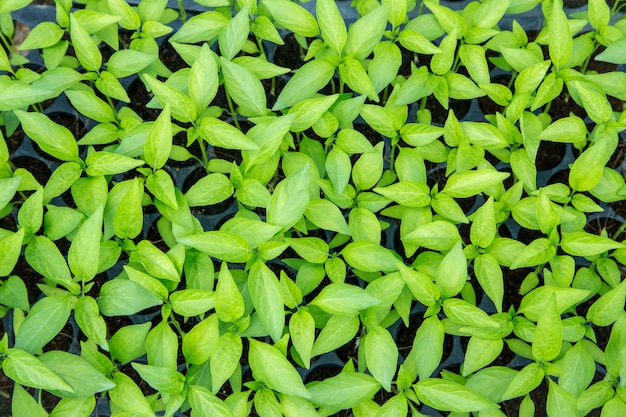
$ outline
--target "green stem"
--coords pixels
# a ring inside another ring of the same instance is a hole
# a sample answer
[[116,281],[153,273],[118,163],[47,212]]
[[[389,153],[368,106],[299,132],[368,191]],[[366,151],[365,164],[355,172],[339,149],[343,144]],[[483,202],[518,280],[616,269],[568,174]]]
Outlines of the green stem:
[[226,90],[225,93],[227,100],[230,112],[231,117],[232,117],[236,127],[240,130],[241,130],[237,116],[237,114],[235,110],[230,96]]
[[179,11],[180,13],[181,19],[184,23],[186,20],[186,10],[184,9],[183,2],[182,0],[178,0]]
[[208,174],[209,174],[208,169],[208,157],[206,151],[206,144],[202,138],[198,137],[197,139],[199,143],[201,151],[202,157],[203,165]]

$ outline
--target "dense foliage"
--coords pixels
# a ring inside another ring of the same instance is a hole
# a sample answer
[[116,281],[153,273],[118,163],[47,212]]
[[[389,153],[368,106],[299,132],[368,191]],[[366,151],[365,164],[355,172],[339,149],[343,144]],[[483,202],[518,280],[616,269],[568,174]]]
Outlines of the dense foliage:
[[1,378],[9,388],[0,412],[21,416],[91,416],[105,408],[111,416],[330,416],[380,417],[447,413],[451,416],[536,416],[626,415],[626,245],[623,238],[626,192],[621,132],[626,129],[626,73],[626,21],[621,15],[622,1],[590,0],[585,8],[571,9],[560,0],[491,0],[456,3],[433,0],[354,0],[352,4],[330,0],[198,0],[168,8],[167,0],[57,0],[34,6],[31,0],[1,0],[0,7],[0,311],[4,332],[0,342]]

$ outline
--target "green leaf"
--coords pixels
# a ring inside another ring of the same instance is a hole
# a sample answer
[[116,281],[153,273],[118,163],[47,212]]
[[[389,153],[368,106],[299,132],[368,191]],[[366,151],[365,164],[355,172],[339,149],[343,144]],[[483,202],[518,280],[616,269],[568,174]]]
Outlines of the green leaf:
[[20,277],[13,275],[4,281],[0,287],[0,304],[12,308],[19,308],[26,311],[30,310],[30,304],[28,298],[28,294],[26,286],[24,282]]
[[461,239],[457,227],[453,224],[449,222],[440,220],[436,220],[419,226],[414,230],[403,237],[403,241],[422,246],[430,249],[439,250],[448,250],[453,248]]
[[469,170],[462,173],[453,173],[449,176],[445,186],[441,192],[445,193],[454,198],[468,198],[488,189],[500,183],[511,174],[489,169],[480,169],[478,170]]
[[567,18],[560,2],[556,1],[552,3],[552,8],[548,23],[549,38],[548,39],[549,53],[552,61],[557,68],[563,67],[569,60],[573,50],[573,43]]
[[317,356],[334,350],[349,342],[356,334],[360,325],[360,321],[357,314],[347,315],[333,315],[322,329],[315,341],[311,354],[313,356]]
[[125,29],[133,31],[139,29],[141,22],[140,18],[136,11],[126,2],[122,0],[107,0],[107,3],[112,14],[120,17],[119,25]]
[[220,57],[220,62],[222,73],[224,77],[224,83],[227,92],[236,104],[240,105],[240,112],[248,116],[262,116],[266,114],[267,101],[264,88],[260,80],[250,71],[246,68],[233,62],[228,61],[224,57]]
[[250,346],[249,355],[249,359],[250,367],[256,380],[263,382],[269,388],[284,394],[292,395],[305,398],[309,398],[310,394],[304,386],[301,378],[296,370],[276,347],[253,339],[249,339]]
[[199,234],[191,235],[178,239],[178,242],[194,248],[209,255],[228,262],[239,263],[245,263],[253,256],[245,239],[233,234],[221,231],[210,231]]
[[289,322],[289,329],[292,342],[306,369],[310,367],[310,362],[315,336],[315,322],[313,316],[305,310],[301,309],[292,315]]
[[76,293],[80,293],[80,288],[72,279],[70,271],[64,258],[57,246],[51,240],[44,236],[35,236],[26,247],[25,254],[26,261],[39,273],[48,279],[62,285]]
[[123,173],[144,165],[144,161],[105,151],[97,151],[89,154],[85,161],[88,167],[87,167],[86,171],[89,176],[112,175]]
[[19,416],[44,417],[48,417],[48,414],[32,395],[27,392],[21,385],[15,383],[13,390],[11,401],[11,409],[12,415]]
[[103,206],[100,206],[81,226],[73,240],[68,253],[68,261],[70,269],[75,276],[85,281],[89,281],[96,275],[98,267],[98,261],[100,254],[100,243],[102,236]]
[[150,307],[160,305],[164,302],[151,292],[140,285],[132,281],[123,279],[114,279],[103,284],[97,299],[98,305],[101,313],[107,316],[112,316],[131,315]]
[[569,117],[562,118],[553,122],[539,134],[538,138],[541,140],[545,140],[554,142],[571,143],[581,142],[585,140],[587,136],[587,129],[583,120],[577,116],[571,116]]
[[146,179],[146,188],[153,194],[155,198],[161,201],[174,210],[178,209],[178,204],[176,198],[172,177],[165,171],[161,169],[158,169]]
[[220,33],[218,39],[221,53],[227,60],[231,61],[239,51],[240,52],[247,40],[250,31],[249,18],[248,16],[249,12],[248,6],[243,6],[237,13],[228,23],[224,29]]
[[141,233],[143,222],[143,213],[141,204],[144,192],[143,179],[136,178],[132,180],[128,180],[128,186],[126,190],[120,189],[120,200],[115,210],[113,221],[113,229],[116,236],[123,239],[128,238],[135,238]]
[[379,100],[374,86],[367,73],[359,61],[351,57],[346,57],[339,67],[339,72],[341,80],[347,84],[355,92],[365,95],[372,100],[378,102]]
[[306,219],[319,228],[336,232],[345,235],[350,235],[350,229],[342,213],[336,205],[325,199],[311,199],[304,213]]
[[327,407],[334,410],[340,409],[349,409],[367,400],[371,399],[381,386],[374,378],[367,374],[352,372],[343,372],[333,377],[327,378],[314,385],[309,385],[308,390],[313,403],[323,407]]
[[204,117],[201,121],[199,129],[200,135],[212,145],[228,149],[249,150],[255,150],[260,147],[238,129],[231,125],[218,119],[211,117]]
[[100,314],[97,302],[91,296],[83,296],[78,299],[74,308],[74,317],[78,325],[87,338],[91,340],[105,350],[108,350],[108,344],[106,339],[107,331],[106,323]]
[[69,398],[63,398],[54,408],[50,414],[51,417],[89,417],[95,408],[96,406],[96,401],[94,396],[91,396],[77,399]]
[[107,70],[117,78],[123,78],[140,72],[154,62],[159,57],[155,54],[150,54],[132,49],[122,49],[112,54],[107,63]]
[[96,96],[93,92],[81,90],[66,90],[65,94],[69,100],[72,106],[82,114],[93,120],[103,123],[115,122],[116,118],[115,114],[111,106],[101,99]]
[[587,319],[598,326],[608,326],[614,323],[620,316],[624,310],[623,308],[626,295],[626,281],[622,281],[619,285],[608,291],[604,294],[592,304],[587,313]]
[[70,13],[70,37],[73,48],[74,47],[77,59],[84,68],[89,71],[99,71],[102,64],[102,55],[96,44],[87,31],[78,21],[73,13]]
[[314,37],[319,34],[318,26],[314,16],[303,7],[298,4],[283,0],[281,1],[268,1],[263,3],[267,8],[276,21],[278,23],[285,28],[297,34],[307,37]]
[[459,239],[444,257],[437,270],[435,282],[441,293],[441,298],[447,298],[452,297],[459,293],[464,286],[467,278],[467,259],[463,251],[463,245]]
[[114,75],[107,71],[103,71],[99,73],[99,77],[96,81],[95,85],[100,92],[106,96],[122,101],[126,103],[130,103],[130,99],[126,91],[122,85],[119,81]]
[[[0,261],[0,277],[8,276],[13,270],[20,256],[23,241],[26,229],[21,229],[14,233],[10,233],[7,237],[0,239],[0,253],[4,254]],[[28,308],[28,303],[26,303],[26,311]],[[0,289],[0,294],[3,292]]]
[[368,368],[374,378],[382,385],[385,390],[390,391],[391,387],[391,383],[396,371],[398,359],[398,350],[394,341],[391,335],[387,330],[380,326],[377,326],[369,329],[362,343],[364,343],[364,350]]
[[173,370],[177,370],[178,337],[171,328],[168,322],[163,320],[147,334],[145,345],[148,359],[148,363],[155,366],[167,368]]
[[78,146],[72,134],[68,129],[53,122],[45,115],[41,113],[27,112],[16,110],[15,114],[19,119],[22,124],[22,127],[28,136],[38,144],[43,151],[56,158],[66,161],[73,161],[79,159],[78,152]]
[[305,130],[314,125],[322,116],[336,101],[339,96],[338,94],[333,94],[335,95],[325,96],[304,100],[303,100],[296,104],[289,110],[288,114],[295,114],[295,117],[292,122],[289,130],[293,132],[300,132]]
[[449,319],[457,323],[469,326],[488,328],[496,328],[501,325],[481,309],[463,300],[456,298],[449,298],[444,301],[443,308],[446,315]]
[[345,21],[340,12],[335,1],[329,0],[321,0],[316,3],[316,16],[320,29],[322,38],[326,44],[332,48],[337,52],[341,54],[347,39],[347,34]]
[[19,45],[18,50],[43,49],[54,45],[59,41],[60,41],[64,33],[63,29],[53,22],[42,22],[34,26],[24,41]]
[[[242,155],[244,160],[243,165],[247,175],[255,165],[260,165],[266,162],[274,156],[277,156],[277,152],[286,134],[289,132],[290,126],[295,116],[293,114],[275,118],[269,118],[262,121],[248,131],[246,135],[250,140],[258,145],[258,149],[252,150],[243,150]],[[285,168],[286,175],[290,175],[289,170]]]
[[198,323],[186,334],[182,337],[182,351],[185,358],[188,363],[194,365],[200,365],[207,361],[215,352],[218,348],[219,332],[219,321],[217,315],[211,315]]
[[161,103],[163,105],[169,104],[171,108],[171,113],[172,117],[181,122],[186,123],[195,121],[197,116],[195,105],[191,99],[181,92],[165,83],[160,81],[148,74],[144,74],[144,78],[147,85]]
[[136,363],[132,363],[132,367],[135,369],[142,379],[148,383],[151,387],[162,393],[173,394],[180,394],[184,388],[185,377],[175,370],[161,367]]
[[481,287],[494,304],[498,313],[502,313],[502,305],[504,293],[504,287],[503,274],[500,265],[495,257],[488,253],[484,253],[475,258],[474,263],[474,272]]
[[622,248],[625,246],[624,245],[609,238],[599,236],[582,231],[580,232],[574,232],[566,234],[561,240],[561,248],[567,253],[571,255],[589,257],[601,254],[610,250]]
[[376,45],[380,42],[387,25],[387,6],[383,5],[375,8],[365,15],[358,19],[355,23],[351,25],[348,31],[344,52],[346,56],[352,56],[356,59],[364,59],[373,51]]
[[544,370],[535,362],[534,362],[527,365],[520,371],[517,374],[509,384],[502,396],[502,401],[519,397],[527,394],[539,386],[545,375]]
[[3,13],[15,11],[21,9],[25,7],[30,3],[33,1],[31,0],[9,0],[5,2],[3,2],[0,6],[0,13]]
[[380,304],[380,300],[359,287],[353,285],[342,283],[332,283],[322,289],[322,291],[309,304],[317,306],[328,313],[339,315],[350,315],[358,312],[372,306]]
[[216,38],[228,22],[227,16],[217,11],[208,11],[199,14],[188,19],[179,30],[175,32],[170,39],[170,42],[174,42],[190,44],[201,42],[207,42]]
[[309,174],[309,166],[305,165],[299,171],[283,180],[277,185],[271,198],[267,208],[267,222],[274,225],[280,226],[284,229],[290,228],[301,219],[309,204],[309,196],[308,192],[310,179]]
[[220,173],[211,173],[197,181],[187,192],[185,195],[190,207],[213,205],[221,202],[233,195],[234,191],[233,183],[224,175]]
[[360,270],[367,272],[376,272],[381,271],[390,272],[398,270],[397,264],[399,261],[389,250],[371,241],[362,240],[350,243],[340,252],[348,264]]
[[2,363],[2,369],[5,375],[20,385],[48,390],[63,390],[71,393],[73,389],[55,373],[37,358],[26,352],[17,348],[9,348],[5,353],[6,357]]
[[170,105],[166,104],[163,110],[159,115],[154,123],[151,127],[144,148],[144,158],[149,165],[155,169],[161,169],[169,157],[172,147],[172,128],[170,110]]
[[552,242],[545,238],[538,238],[533,241],[520,252],[517,258],[510,266],[511,269],[516,269],[525,267],[541,265],[549,261],[556,255],[556,248]]
[[251,298],[256,310],[259,314],[262,322],[272,339],[276,342],[281,338],[285,321],[284,302],[278,279],[272,270],[261,260],[257,260],[252,266],[250,270],[248,286]]
[[190,385],[188,397],[191,406],[194,412],[200,417],[234,417],[234,415],[230,408],[221,400],[204,387],[197,385]]
[[0,179],[0,210],[3,210],[6,206],[12,199],[19,187],[23,177],[15,176],[13,177]]
[[18,222],[21,228],[24,228],[29,233],[36,233],[41,228],[43,220],[43,189],[39,189],[26,199],[20,208],[18,214]]
[[172,308],[176,313],[186,317],[190,317],[203,314],[214,307],[214,295],[213,291],[197,289],[187,289],[183,290],[179,290],[170,295],[170,300],[172,304]]
[[474,336],[470,338],[465,355],[465,359],[462,366],[462,375],[467,376],[489,364],[497,358],[502,351],[504,344],[503,339],[496,339],[492,340],[479,338],[479,337]]
[[299,68],[287,83],[278,97],[271,111],[280,110],[294,105],[303,100],[310,98],[330,81],[335,72],[335,66],[328,61],[321,59],[317,59],[303,65],[300,69]]
[[154,417],[155,414],[148,401],[144,396],[139,388],[131,378],[121,372],[116,372],[113,376],[113,381],[115,384],[115,388],[109,390],[108,394],[112,403],[128,413],[132,415],[135,415],[143,417]]
[[547,302],[553,293],[556,294],[556,301],[559,314],[561,314],[566,310],[582,301],[589,294],[588,290],[577,289],[573,288],[564,288],[545,285],[533,290],[529,293],[525,295],[520,304],[518,313],[522,313],[530,320],[537,322],[543,313]]
[[60,351],[53,350],[45,353],[38,357],[40,361],[64,380],[72,389],[71,391],[61,390],[55,394],[60,396],[72,398],[82,398],[94,395],[96,393],[106,391],[115,387],[114,383],[103,375],[80,356]]
[[580,342],[566,352],[562,361],[560,362],[562,371],[558,381],[560,387],[576,398],[579,398],[591,382],[595,373],[595,362],[592,356],[584,346],[582,342]]
[[546,410],[548,417],[554,417],[558,416],[569,417],[577,417],[579,414],[577,410],[576,398],[574,397],[558,385],[551,379],[548,379],[549,386],[548,390]]
[[197,114],[201,114],[215,98],[219,85],[218,71],[216,59],[207,44],[203,44],[197,59],[192,65],[189,77],[188,87],[189,95],[196,107]]
[[29,314],[21,325],[15,339],[14,347],[33,354],[42,348],[56,336],[66,324],[69,318],[72,307],[72,303],[71,296],[67,295],[65,296],[58,296],[46,297],[35,303],[31,309]]
[[352,179],[357,190],[366,190],[375,186],[382,176],[384,167],[383,158],[384,142],[379,142],[372,151],[362,154],[353,167],[352,174]]
[[226,381],[239,369],[239,363],[243,350],[243,346],[241,338],[236,334],[232,332],[228,332],[220,336],[218,343],[217,350],[213,353],[211,361],[211,379],[213,392],[218,392]]
[[136,325],[128,325],[118,330],[109,340],[109,349],[112,360],[116,360],[123,364],[127,363],[145,354],[146,352],[146,338],[151,326],[150,322]]
[[562,336],[562,327],[561,320],[556,301],[556,295],[552,294],[546,305],[543,313],[539,318],[532,343],[532,353],[534,358],[538,361],[550,361],[556,358],[559,354],[561,350]]
[[225,262],[222,263],[218,278],[215,296],[215,308],[217,315],[221,321],[228,322],[234,322],[244,315],[245,309],[244,300]]
[[446,380],[430,378],[432,379],[419,380],[415,387],[416,393],[419,399],[426,404],[438,410],[451,411],[460,413],[481,411],[498,406],[484,397],[458,383]]
[[400,205],[411,207],[423,207],[430,204],[430,190],[424,182],[410,181],[400,181],[386,187],[378,187],[373,189],[373,191],[393,200]]

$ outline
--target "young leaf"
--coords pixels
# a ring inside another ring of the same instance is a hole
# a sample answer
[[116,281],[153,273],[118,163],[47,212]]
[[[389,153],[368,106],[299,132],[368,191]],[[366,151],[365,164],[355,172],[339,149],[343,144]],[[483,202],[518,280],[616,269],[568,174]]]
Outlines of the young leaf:
[[459,293],[465,284],[467,277],[467,259],[463,251],[462,245],[461,241],[457,241],[451,249],[445,256],[441,262],[437,270],[435,283],[441,292],[441,298],[447,298],[452,297]]
[[[237,13],[228,23],[224,29],[220,33],[218,40],[221,54],[228,60],[231,61],[239,51],[240,52],[247,40],[250,31],[249,18],[248,16],[249,12],[248,6],[244,6]],[[204,47],[208,49],[205,43]]]
[[323,290],[309,303],[318,307],[330,314],[341,315],[351,315],[374,305],[380,304],[380,300],[374,296],[357,286],[343,283],[333,283],[321,289]]
[[325,86],[330,81],[334,74],[335,70],[335,66],[328,61],[321,59],[317,59],[303,65],[300,69],[299,68],[287,83],[277,98],[272,110],[275,111],[290,107],[305,99],[311,98],[314,94]]
[[504,287],[503,274],[500,265],[494,256],[488,253],[484,253],[474,259],[474,271],[477,279],[481,287],[494,304],[498,313],[502,313],[502,305],[504,293]]
[[68,129],[53,122],[46,116],[42,113],[26,112],[16,109],[15,114],[19,119],[26,134],[39,145],[42,150],[54,157],[66,161],[73,161],[79,159],[78,152],[78,146],[72,134]]
[[10,233],[10,235],[0,239],[0,253],[4,254],[0,261],[0,277],[8,276],[13,270],[20,256],[23,240],[25,233],[25,229],[21,229],[14,233]]
[[340,315],[332,315],[316,339],[311,354],[313,356],[317,356],[334,350],[350,341],[355,336],[359,329],[360,321],[357,314],[350,315],[346,314]]
[[458,383],[441,379],[429,378],[431,379],[420,380],[415,386],[416,393],[419,399],[426,404],[438,410],[451,411],[460,413],[480,411],[498,406],[484,397]]
[[445,193],[454,198],[465,198],[473,196],[500,183],[510,175],[509,173],[486,169],[481,169],[475,171],[471,170],[460,173],[454,173],[450,175],[443,190],[441,192]]
[[98,305],[101,313],[107,316],[131,315],[147,308],[162,304],[164,302],[151,292],[140,285],[132,281],[123,279],[114,279],[103,284],[97,299]]
[[154,417],[154,413],[148,401],[133,380],[125,374],[121,372],[116,372],[113,376],[113,381],[115,384],[115,388],[109,390],[108,393],[111,402],[123,410],[133,415],[137,415],[143,417]]
[[562,3],[558,1],[554,1],[549,19],[548,26],[549,35],[548,42],[550,58],[557,68],[561,68],[569,61],[573,48],[573,43],[568,22],[567,17],[562,7]]
[[316,16],[320,29],[322,38],[328,46],[332,48],[341,55],[343,49],[347,39],[347,34],[345,21],[340,12],[335,1],[329,0],[321,0],[316,3]]
[[[102,55],[96,44],[87,31],[77,20],[74,13],[70,13],[70,36],[71,42],[75,50],[77,59],[84,68],[89,71],[99,71],[102,64]],[[125,2],[124,5],[128,6]]]
[[556,358],[559,354],[561,350],[562,336],[562,327],[561,320],[556,301],[556,295],[552,294],[546,305],[543,313],[537,322],[537,326],[532,343],[532,353],[534,358],[538,361],[550,361]]
[[527,365],[520,371],[517,374],[509,384],[502,396],[502,401],[528,394],[538,386],[539,386],[545,375],[544,370],[535,362],[534,362]]
[[220,64],[224,78],[224,82],[227,92],[240,107],[240,112],[248,116],[264,116],[266,113],[267,100],[263,86],[258,78],[250,71],[246,68],[242,66],[227,60],[223,57],[220,57]]
[[163,105],[169,104],[171,108],[171,115],[177,120],[184,123],[195,121],[197,116],[196,108],[193,102],[189,97],[167,84],[160,81],[148,74],[144,74],[144,78],[148,87]]
[[394,341],[391,335],[387,330],[380,326],[377,326],[369,329],[362,343],[364,343],[364,350],[368,368],[376,380],[381,383],[385,390],[390,391],[392,380],[396,372],[398,357],[398,350]]
[[190,97],[196,107],[197,114],[201,114],[206,109],[216,96],[219,84],[218,71],[216,59],[207,44],[203,44],[197,59],[192,65],[189,77],[189,84],[188,88]]
[[114,112],[110,105],[98,97],[91,91],[77,90],[66,90],[65,94],[74,108],[87,117],[101,123],[116,122],[116,117]]
[[249,246],[245,239],[233,234],[220,231],[210,231],[199,234],[191,235],[178,239],[178,242],[194,248],[209,255],[228,262],[243,263],[247,262],[252,256]]
[[260,316],[262,322],[272,338],[276,342],[281,338],[285,321],[285,314],[283,308],[284,302],[279,283],[276,276],[263,261],[258,260],[251,266],[248,285],[253,304]]
[[170,105],[166,104],[154,123],[151,127],[144,148],[144,158],[149,165],[154,169],[161,169],[169,157],[172,147],[172,127],[171,120]]
[[328,378],[314,385],[309,386],[308,390],[313,403],[323,407],[327,407],[334,410],[341,409],[349,409],[371,398],[379,390],[381,386],[374,378],[367,374],[352,372],[342,372],[336,376]]
[[241,357],[243,349],[242,341],[240,336],[232,332],[227,332],[219,337],[217,348],[211,357],[211,377],[212,391],[217,392],[221,389],[223,384],[232,377],[239,367],[239,361]]
[[2,369],[5,375],[20,385],[48,390],[62,390],[66,392],[73,392],[71,387],[49,368],[45,365],[37,358],[30,354],[17,348],[9,348],[5,353],[6,357],[2,363]]
[[310,364],[311,354],[313,347],[315,336],[315,322],[313,316],[305,310],[301,309],[292,315],[289,322],[289,329],[293,345],[301,358],[305,368],[309,368]]
[[29,314],[20,327],[16,335],[14,347],[29,353],[34,353],[38,351],[54,338],[66,324],[72,308],[72,300],[70,295],[58,296],[44,297],[33,305]]
[[310,178],[308,165],[304,165],[299,171],[280,182],[276,187],[267,208],[267,222],[274,225],[280,226],[284,229],[290,228],[301,219],[309,203],[309,195],[308,191]]
[[15,383],[13,390],[11,402],[11,409],[12,415],[18,416],[25,415],[23,416],[42,417],[48,417],[48,413],[43,408],[35,399],[32,395],[27,392],[21,385]]
[[200,365],[204,363],[217,351],[219,337],[219,321],[217,315],[211,315],[198,323],[186,334],[182,337],[182,351],[187,363],[194,365]]
[[188,394],[189,402],[194,412],[200,417],[218,416],[221,417],[235,417],[230,408],[222,401],[207,389],[205,387],[197,385],[190,385]]
[[96,275],[98,267],[98,261],[100,254],[100,243],[102,236],[103,206],[100,206],[81,226],[73,240],[68,253],[68,261],[70,269],[75,276],[85,281],[89,281]]
[[108,350],[108,344],[106,338],[106,333],[107,329],[104,320],[100,314],[97,303],[91,296],[85,296],[78,299],[74,308],[74,317],[82,332],[91,340],[105,350]]
[[375,8],[352,24],[348,31],[346,43],[344,49],[345,56],[352,56],[356,59],[364,59],[373,51],[376,45],[380,42],[387,25],[387,5],[382,5]]
[[221,321],[228,322],[234,322],[241,317],[242,317],[245,311],[245,306],[243,298],[227,266],[226,262],[223,262],[219,273],[215,297],[215,308],[217,315]]
[[310,394],[304,386],[301,377],[295,369],[276,347],[253,339],[249,339],[250,346],[249,357],[250,367],[256,380],[263,382],[268,387],[278,392],[299,397],[310,398]]
[[287,1],[268,1],[263,3],[277,22],[282,26],[295,33],[307,37],[314,37],[319,34],[318,26],[314,16],[303,7],[298,4]]
[[619,318],[623,311],[623,307],[626,296],[626,281],[622,281],[619,285],[604,294],[592,304],[587,313],[587,319],[598,326],[608,326],[614,323]]

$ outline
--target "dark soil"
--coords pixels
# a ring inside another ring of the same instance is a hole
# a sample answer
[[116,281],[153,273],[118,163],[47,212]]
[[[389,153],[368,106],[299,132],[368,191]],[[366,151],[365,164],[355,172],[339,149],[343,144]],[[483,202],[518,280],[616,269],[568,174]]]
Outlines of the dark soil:
[[[430,110],[432,118],[432,123],[443,126],[447,120],[448,114],[448,110],[444,108],[434,96],[430,95],[426,100],[426,108]],[[449,101],[449,108],[452,109],[458,120],[461,120],[469,111],[471,104],[471,100],[460,100],[451,98]]]
[[[413,347],[414,339],[419,328],[425,320],[420,312],[419,314],[411,315],[409,321],[409,325],[407,328],[402,322],[395,338],[399,353],[403,358],[407,357]],[[451,355],[454,343],[454,337],[445,333],[443,346],[442,363]]]
[[523,296],[520,292],[521,285],[526,276],[534,270],[531,268],[523,268],[512,270],[505,268],[503,271],[504,288],[503,305],[503,311],[508,311],[512,305],[517,310],[522,300]]
[[130,101],[129,107],[133,110],[145,121],[154,121],[161,112],[157,109],[151,109],[146,107],[146,104],[153,98],[153,93],[147,91],[146,87],[142,81],[138,78],[130,84],[130,86],[127,91]]
[[[274,63],[279,66],[295,70],[303,66],[305,62],[304,59],[306,55],[306,50],[302,49],[296,40],[293,34],[290,34],[284,38],[284,45],[278,45],[274,52]],[[308,39],[306,43],[311,43]]]
[[554,168],[559,165],[565,156],[567,148],[567,144],[558,142],[541,141],[537,153],[535,164],[538,171],[547,170]]
[[550,103],[550,107],[548,111],[549,115],[552,116],[553,121],[569,116],[570,112],[579,117],[584,118],[586,114],[585,110],[580,106],[572,99],[568,93],[566,85],[561,93],[561,94]]
[[24,140],[25,134],[20,125],[11,135],[7,137],[6,130],[4,126],[0,126],[0,131],[2,135],[5,139],[6,144],[10,154],[13,154],[20,146]]
[[159,59],[170,71],[175,72],[181,69],[189,67],[186,63],[170,43],[168,37],[162,44],[159,49]]
[[[503,113],[505,107],[498,104],[492,100],[489,96],[486,95],[478,98],[478,102],[479,106],[484,114],[489,115],[487,114]],[[493,77],[491,81],[492,83],[496,83],[501,85],[508,86],[511,78],[510,75],[498,75]]]
[[28,170],[41,185],[45,185],[50,177],[52,172],[46,163],[38,159],[32,157],[23,156],[11,159],[11,163],[17,168],[22,168]]

